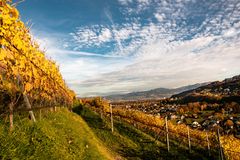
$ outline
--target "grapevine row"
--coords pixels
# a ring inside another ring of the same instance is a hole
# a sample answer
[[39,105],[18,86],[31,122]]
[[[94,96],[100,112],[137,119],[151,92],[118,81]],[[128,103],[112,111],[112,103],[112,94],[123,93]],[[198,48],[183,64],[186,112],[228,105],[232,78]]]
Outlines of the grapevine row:
[[[149,127],[158,134],[159,129],[163,131],[164,129],[164,119],[157,117],[158,116],[149,115],[139,111],[135,111],[119,109],[113,109],[113,115],[128,119],[128,121],[139,122]],[[224,152],[225,156],[232,160],[236,159],[237,160],[240,156],[240,148],[239,143],[240,145],[240,140],[231,136],[221,136],[221,144],[224,150]],[[175,125],[169,122],[168,126],[169,128],[169,132],[173,134],[175,138],[180,138],[187,137],[187,126],[185,125]],[[207,146],[206,139],[206,134],[205,132],[194,129],[190,129],[191,137],[192,137],[196,140],[201,141],[201,143],[200,143],[203,148],[204,145],[206,149]],[[216,135],[216,134],[212,132],[208,132],[209,140],[211,144],[209,145],[214,146],[216,146],[213,148],[217,148]]]
[[68,88],[63,79],[55,62],[46,58],[44,52],[40,50],[39,45],[33,40],[29,30],[20,19],[18,10],[12,4],[10,0],[4,0],[0,2],[0,48],[0,89],[3,91],[1,101],[1,103],[6,96],[7,98],[7,103],[13,104],[17,100],[19,96],[23,95],[22,99],[28,97],[29,100],[36,105],[43,104],[51,106],[52,105],[71,105],[75,97],[75,93]]
[[[165,126],[165,120],[161,117],[148,114],[141,112],[141,111],[125,109],[113,108],[112,111],[113,116],[114,116],[126,121],[131,124],[140,128],[146,128],[150,131],[154,132],[156,135],[163,136],[167,134]],[[206,132],[194,129],[188,129],[190,130],[191,140],[194,146],[202,148],[208,148],[208,142],[210,146],[212,151],[213,152],[218,152],[219,144],[216,133],[212,132]],[[224,154],[227,159],[238,160],[240,156],[240,147],[239,149],[240,140],[232,136],[226,136],[226,135],[220,137],[220,142],[223,149]],[[168,132],[173,140],[176,140],[181,143],[187,144],[187,136],[188,138],[187,126],[183,124],[179,125],[175,125],[170,122],[168,122]],[[100,107],[91,107],[93,110],[101,114],[101,113],[105,113],[106,115],[110,115],[110,110],[108,106],[104,106]]]

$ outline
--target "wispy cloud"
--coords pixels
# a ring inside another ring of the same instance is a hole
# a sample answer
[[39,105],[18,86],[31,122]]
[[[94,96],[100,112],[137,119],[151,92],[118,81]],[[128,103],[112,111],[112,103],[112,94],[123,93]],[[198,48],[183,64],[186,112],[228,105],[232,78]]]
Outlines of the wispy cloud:
[[239,73],[240,64],[238,62],[240,59],[239,50],[238,46],[240,45],[239,41],[232,45],[227,44],[227,43],[204,49],[198,54],[191,52],[191,50],[200,44],[205,45],[209,38],[206,37],[201,39],[188,41],[183,43],[175,44],[169,52],[164,52],[158,55],[152,54],[150,52],[158,52],[162,50],[159,44],[153,44],[145,47],[146,51],[144,54],[135,59],[135,63],[127,66],[124,69],[104,74],[97,78],[85,81],[79,84],[79,88],[86,88],[93,90],[96,88],[106,87],[111,88],[111,91],[128,92],[140,90],[144,90],[159,87],[177,87],[195,83],[221,79],[232,76]]
[[[101,28],[111,28],[111,33],[112,37],[108,39],[111,42],[121,43],[123,46],[121,50],[117,48],[113,49],[109,54],[116,55],[122,54],[127,57],[131,56],[133,57],[131,65],[127,65],[123,69],[103,74],[95,78],[84,81],[80,84],[78,84],[80,88],[86,88],[90,89],[89,94],[95,93],[93,89],[104,88],[105,93],[116,91],[123,92],[137,90],[141,90],[158,87],[175,87],[187,84],[219,79],[240,73],[238,61],[240,60],[239,52],[240,38],[239,33],[240,7],[239,2],[233,1],[212,2],[208,1],[201,3],[197,1],[165,1],[143,0],[118,0],[123,7],[123,14],[133,14],[132,19],[126,18],[128,22],[120,24],[111,24],[114,26],[101,26]],[[152,10],[147,21],[143,23],[141,17],[139,20],[137,17],[148,12]],[[138,4],[135,10],[133,4]],[[87,42],[81,41],[82,45]]]
[[[202,4],[196,1],[176,1],[172,2],[164,1],[140,0],[123,1],[118,1],[122,4],[131,8],[131,4],[136,3],[140,5],[145,4],[150,5],[152,8],[146,11],[153,10],[153,12],[148,15],[147,21],[143,23],[143,20],[137,16],[145,14],[145,11],[131,15],[132,19],[120,24],[115,24],[109,11],[106,12],[106,15],[111,22],[111,26],[95,25],[87,27],[78,27],[76,33],[71,33],[77,44],[77,49],[88,47],[111,47],[108,51],[114,54],[121,54],[131,55],[137,51],[138,51],[139,47],[147,43],[152,43],[157,40],[162,40],[162,39],[171,41],[186,40],[206,36],[227,34],[226,31],[232,31],[229,35],[232,33],[234,35],[239,28],[238,24],[240,15],[239,3],[233,1],[215,2],[207,2]],[[131,9],[135,9],[133,5]],[[129,20],[129,17],[125,18]]]
[[[45,39],[48,49],[46,53],[60,63],[60,68],[69,85],[81,96],[103,95],[111,93],[123,93],[140,90],[144,90],[159,87],[178,87],[183,85],[220,79],[240,73],[240,2],[235,0],[206,1],[190,0],[177,0],[173,1],[163,0],[118,0],[123,21],[118,21],[115,16],[111,14],[111,8],[104,8],[104,15],[109,23],[103,24],[92,24],[78,27],[68,35],[67,41],[63,42],[62,48],[58,47],[56,40],[49,37]],[[94,53],[85,51],[94,49]]]

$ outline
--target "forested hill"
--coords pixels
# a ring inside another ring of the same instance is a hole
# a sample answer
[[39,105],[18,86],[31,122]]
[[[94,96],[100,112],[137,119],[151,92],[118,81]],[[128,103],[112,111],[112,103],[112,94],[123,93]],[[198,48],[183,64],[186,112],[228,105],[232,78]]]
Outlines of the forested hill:
[[211,97],[216,99],[220,99],[226,97],[239,97],[240,93],[240,75],[238,75],[231,78],[228,78],[222,81],[216,81],[200,87],[174,95],[173,94],[172,98],[184,99],[183,98],[204,96],[207,97]]

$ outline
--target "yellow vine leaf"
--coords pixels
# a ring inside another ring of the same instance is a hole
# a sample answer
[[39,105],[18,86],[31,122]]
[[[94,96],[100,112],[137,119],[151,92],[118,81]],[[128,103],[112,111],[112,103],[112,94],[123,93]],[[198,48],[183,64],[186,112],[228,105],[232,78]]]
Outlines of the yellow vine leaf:
[[25,91],[27,92],[31,90],[33,86],[31,85],[33,84],[27,83],[25,85]]

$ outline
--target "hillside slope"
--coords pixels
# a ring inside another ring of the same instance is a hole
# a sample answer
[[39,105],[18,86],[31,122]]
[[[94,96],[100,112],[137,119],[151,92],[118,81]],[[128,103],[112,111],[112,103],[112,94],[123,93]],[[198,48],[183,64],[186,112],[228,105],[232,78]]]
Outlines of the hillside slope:
[[228,78],[222,81],[216,81],[200,87],[187,91],[177,94],[173,95],[172,98],[181,98],[181,99],[185,98],[197,97],[194,99],[199,99],[199,97],[214,97],[215,99],[218,98],[227,98],[232,97],[231,100],[231,101],[236,100],[239,102],[240,88],[240,75],[229,78]]
[[159,132],[155,134],[151,132],[145,127],[141,128],[140,126],[131,124],[118,117],[114,117],[114,131],[112,134],[111,128],[111,124],[110,117],[103,114],[102,116],[96,112],[90,109],[94,108],[84,107],[76,107],[73,111],[81,116],[88,124],[99,139],[114,152],[118,153],[122,157],[131,160],[168,160],[172,159],[179,160],[185,160],[196,159],[201,160],[210,159],[214,159],[216,153],[212,152],[212,157],[209,157],[205,151],[195,146],[190,155],[187,147],[183,145],[182,141],[175,141],[171,135],[170,143],[170,150],[172,151],[168,152],[166,144],[166,140],[164,135],[160,136]]
[[48,113],[40,120],[34,124],[26,118],[21,120],[16,118],[14,131],[11,134],[6,124],[0,120],[0,159],[114,159],[113,155],[107,150],[95,136],[84,120],[79,116],[66,110],[62,110],[54,113]]

